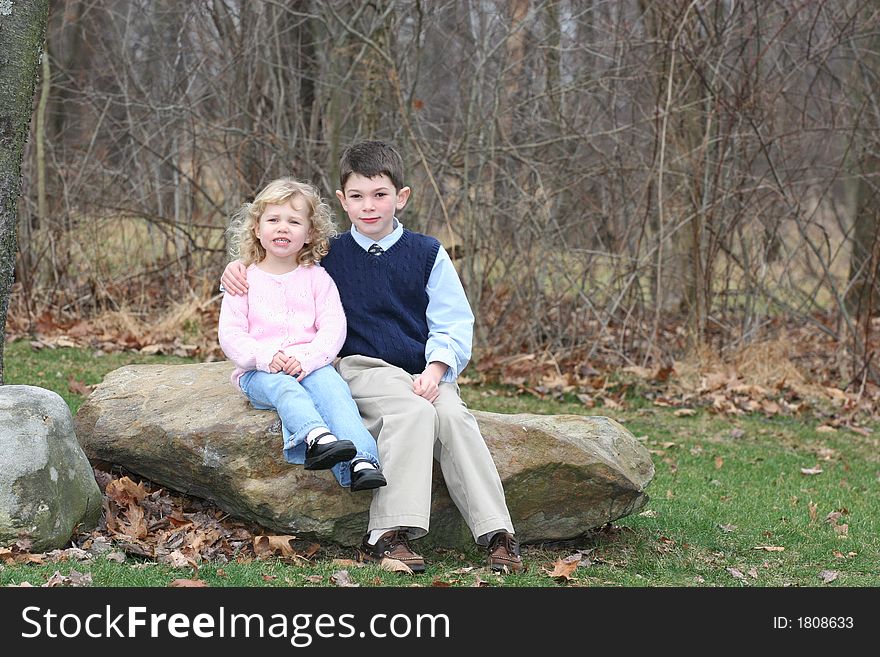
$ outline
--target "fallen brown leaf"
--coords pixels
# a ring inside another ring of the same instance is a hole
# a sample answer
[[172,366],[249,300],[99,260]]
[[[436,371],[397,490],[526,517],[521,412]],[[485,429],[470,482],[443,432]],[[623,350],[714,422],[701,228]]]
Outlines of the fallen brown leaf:
[[359,587],[360,585],[351,580],[350,576],[347,570],[342,570],[334,573],[330,576],[330,582],[339,587]]
[[51,562],[58,562],[71,560],[84,561],[94,558],[94,555],[80,548],[74,547],[64,549],[56,549],[46,553],[46,559]]
[[822,468],[818,465],[811,468],[800,468],[800,472],[805,475],[817,475],[823,472]]
[[410,567],[402,561],[385,557],[380,561],[379,566],[384,570],[391,572],[399,572],[407,574],[414,574]]
[[143,508],[136,504],[132,504],[125,509],[123,514],[127,522],[121,523],[120,528],[123,533],[133,538],[139,539],[143,539],[147,537],[148,531]]
[[57,569],[42,587],[86,587],[92,585],[92,577],[90,573],[84,574],[72,569],[71,569],[68,575],[62,575]]
[[572,579],[572,574],[577,568],[579,564],[579,560],[567,562],[560,557],[553,565],[552,571],[545,569],[541,569],[550,577],[559,580],[568,581]]
[[311,543],[306,546],[304,550],[300,552],[298,556],[301,556],[308,559],[315,555],[320,549],[321,545],[318,543]]
[[289,543],[297,538],[295,536],[285,535],[262,535],[253,537],[254,553],[259,557],[262,557],[275,555],[285,557],[297,557],[301,556]]
[[752,549],[757,550],[762,550],[770,552],[780,552],[785,550],[785,547],[781,546],[756,546]]
[[128,506],[133,504],[142,502],[148,495],[143,482],[134,483],[129,477],[124,476],[118,479],[111,480],[106,487],[105,492],[109,498],[121,506]]
[[87,396],[91,394],[93,387],[75,379],[72,377],[68,377],[68,387],[70,392],[78,395]]
[[210,587],[204,580],[196,579],[174,579],[169,585],[169,587]]
[[347,567],[355,567],[359,568],[367,566],[365,563],[349,559],[334,558],[331,562],[332,564]]
[[195,560],[185,554],[180,550],[175,550],[166,555],[161,555],[158,559],[159,563],[165,564],[175,568],[184,568],[191,567],[197,570],[198,566]]
[[825,583],[829,583],[836,580],[839,576],[839,572],[832,570],[822,570],[817,576]]

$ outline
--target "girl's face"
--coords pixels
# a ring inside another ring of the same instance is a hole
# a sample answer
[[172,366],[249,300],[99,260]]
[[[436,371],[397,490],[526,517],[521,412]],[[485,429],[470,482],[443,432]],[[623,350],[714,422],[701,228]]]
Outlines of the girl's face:
[[267,205],[264,210],[255,229],[255,235],[266,252],[266,259],[272,262],[295,263],[298,255],[310,238],[311,226],[307,205],[301,197],[293,197],[288,203],[277,205]]

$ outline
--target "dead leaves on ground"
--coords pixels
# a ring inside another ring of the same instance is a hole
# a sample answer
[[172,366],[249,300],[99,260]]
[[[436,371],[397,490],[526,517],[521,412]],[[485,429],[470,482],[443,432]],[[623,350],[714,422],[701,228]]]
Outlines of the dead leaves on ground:
[[[198,568],[202,561],[224,561],[243,557],[260,558],[254,549],[247,549],[254,535],[243,522],[230,522],[222,512],[196,501],[190,503],[194,508],[188,511],[180,498],[174,498],[164,489],[147,490],[144,482],[135,482],[126,476],[115,478],[108,473],[96,469],[96,478],[105,491],[103,523],[91,538],[92,542],[103,535],[112,540],[124,553],[152,559],[175,568]],[[274,546],[266,551],[274,554]]]
[[[77,537],[78,546],[44,553],[32,553],[29,539],[23,538],[8,548],[0,548],[0,564],[38,564],[87,561],[99,556],[123,562],[127,554],[141,556],[177,568],[192,568],[193,577],[174,579],[169,587],[206,587],[207,583],[199,577],[199,569],[207,560],[216,563],[272,559],[301,566],[318,553],[321,545],[301,541],[291,535],[268,535],[255,532],[258,527],[229,519],[225,514],[201,501],[172,496],[162,488],[155,488],[148,482],[137,482],[125,476],[119,478],[98,469],[95,475],[105,491],[103,521],[97,530]],[[587,585],[591,578],[585,575],[594,564],[625,568],[627,562],[596,556],[591,549],[577,551],[541,567],[540,573],[562,585]],[[504,583],[502,576],[492,573],[480,576],[489,569],[470,566],[436,575],[429,586],[446,587],[460,585],[462,580],[458,575],[467,574],[472,586],[481,587]],[[827,512],[821,525],[819,506],[810,500],[806,506],[809,523],[817,532],[824,526],[842,539],[848,538],[849,524],[843,521],[851,514],[845,507]],[[331,575],[296,575],[301,583],[345,587],[359,586],[350,576],[350,569],[366,565],[349,559],[334,559],[333,564],[340,568]],[[763,578],[762,571],[780,564],[724,566],[722,554],[714,563],[735,580],[747,584]],[[51,587],[92,586],[91,577],[71,568],[66,576],[57,571],[40,586]],[[656,549],[662,553],[690,547],[665,536],[659,536]],[[412,570],[400,561],[387,559],[379,566],[386,571],[412,574]],[[837,581],[841,572],[827,567],[816,575],[825,584]],[[786,547],[768,542],[751,548],[758,552],[783,553]],[[829,557],[839,560],[853,559],[858,553],[835,550]],[[738,529],[733,524],[718,524],[719,531],[730,533]],[[609,535],[626,529],[608,525],[602,530]],[[135,563],[134,568],[147,566],[153,563]],[[275,581],[276,576],[267,574],[266,581]],[[285,578],[284,583],[295,587],[295,582]],[[217,577],[226,576],[222,569],[217,569]],[[642,516],[656,516],[643,511]],[[377,576],[375,584],[382,584]]]
[[316,543],[309,543],[302,550],[295,547],[296,536],[288,535],[260,535],[253,538],[253,550],[257,558],[277,557],[282,561],[288,563],[304,563],[318,552],[320,545]]
[[594,563],[590,556],[594,550],[590,550],[578,550],[574,553],[558,559],[548,567],[542,567],[541,572],[560,583],[567,583],[580,581],[575,572],[580,568],[588,569]]
[[338,587],[359,587],[360,585],[352,580],[347,570],[341,570],[334,573],[330,576],[330,582]]
[[571,559],[571,557],[559,558],[553,565],[553,570],[542,569],[550,577],[559,581],[565,581],[567,582],[573,579],[573,574],[577,569],[579,565],[579,559],[577,559],[566,561],[566,559]]
[[844,515],[848,515],[849,511],[845,508],[833,511],[828,514],[825,519],[825,522],[830,525],[839,539],[848,539],[849,524],[840,522]]
[[[686,344],[687,327],[673,322],[641,329],[654,334],[678,360],[661,359],[657,353],[643,353],[630,338],[641,330],[631,325],[592,324],[582,327],[582,337],[598,332],[594,339],[583,337],[584,346],[557,352],[550,348],[529,353],[513,353],[509,343],[483,347],[475,369],[459,379],[461,383],[490,382],[514,386],[518,392],[560,400],[573,395],[586,406],[618,410],[627,406],[627,396],[635,391],[659,405],[673,407],[677,416],[687,418],[701,408],[724,415],[759,413],[769,416],[813,413],[823,420],[818,432],[846,429],[863,436],[871,434],[864,421],[880,419],[880,387],[869,380],[860,382],[850,370],[853,366],[840,343],[811,324],[777,318],[764,333],[737,350],[728,350],[723,357],[711,347],[688,351]],[[27,338],[34,349],[69,347],[93,349],[103,352],[134,351],[144,354],[171,354],[209,360],[223,358],[215,339],[219,305],[213,295],[203,299],[188,298],[157,313],[137,313],[121,310],[105,312],[93,317],[69,317],[47,310],[20,323],[11,312],[6,342]],[[77,394],[87,394],[91,387],[72,379],[68,387]],[[188,333],[190,345],[180,338],[185,326],[202,328]],[[833,384],[837,381],[852,381],[850,388],[843,391]],[[818,323],[835,323],[835,318],[817,315]],[[866,344],[867,353],[874,353],[876,347]],[[116,293],[123,299],[127,291],[120,289]]]
[[[127,476],[116,476],[96,468],[96,479],[105,492],[103,499],[103,518],[98,528],[89,534],[81,537],[83,554],[90,558],[100,554],[111,560],[124,561],[126,554],[146,558],[173,568],[191,568],[196,574],[203,563],[247,562],[254,560],[276,559],[286,563],[303,563],[312,558],[321,548],[317,543],[300,541],[293,535],[268,535],[260,533],[256,525],[233,519],[220,510],[201,500],[172,495],[163,488],[156,488],[142,481],[136,482]],[[180,579],[172,586],[203,586],[200,579],[188,580]],[[21,561],[25,556],[9,553],[9,557]],[[75,558],[80,555],[68,552],[67,558]]]
[[494,382],[514,386],[519,393],[560,400],[573,396],[586,406],[617,410],[627,407],[627,397],[634,392],[660,406],[673,408],[677,417],[686,418],[697,414],[698,408],[730,417],[755,412],[769,417],[812,414],[821,419],[820,433],[845,429],[864,436],[872,434],[864,422],[880,419],[880,386],[868,381],[847,390],[838,389],[830,382],[849,378],[836,374],[839,358],[826,358],[839,352],[839,346],[823,343],[824,337],[808,327],[785,326],[785,339],[768,338],[754,342],[723,358],[708,348],[681,361],[671,361],[647,367],[624,362],[620,356],[603,358],[573,349],[560,356],[549,352],[506,355],[486,349],[480,358],[477,373],[471,373],[464,382]]
[[198,579],[184,579],[182,578],[173,580],[169,585],[169,587],[182,587],[197,588],[210,587],[207,583],[202,580]]

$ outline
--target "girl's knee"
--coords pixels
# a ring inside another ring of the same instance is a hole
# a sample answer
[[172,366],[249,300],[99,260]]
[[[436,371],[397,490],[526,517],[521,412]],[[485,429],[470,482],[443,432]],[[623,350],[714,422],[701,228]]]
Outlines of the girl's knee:
[[348,386],[336,370],[332,366],[328,365],[317,369],[307,375],[302,382],[302,385],[307,388],[316,388],[335,391],[343,390],[348,392]]

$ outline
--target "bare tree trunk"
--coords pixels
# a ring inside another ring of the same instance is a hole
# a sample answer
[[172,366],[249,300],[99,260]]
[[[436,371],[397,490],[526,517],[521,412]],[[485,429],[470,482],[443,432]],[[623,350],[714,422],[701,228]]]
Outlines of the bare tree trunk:
[[48,212],[46,182],[46,157],[45,153],[46,139],[46,127],[45,120],[50,90],[50,71],[49,54],[47,50],[43,53],[42,62],[41,91],[37,110],[35,131],[36,153],[38,210],[36,227],[45,223],[48,217]]
[[[880,57],[877,53],[880,46],[880,36],[874,35],[867,48],[856,54],[858,69],[857,75],[861,88],[861,104],[865,139],[859,146],[856,156],[855,209],[853,220],[852,245],[846,306],[865,332],[866,344],[870,327],[870,318],[877,310],[880,300],[877,277],[880,272],[880,180],[880,156],[878,152],[877,130],[880,125],[880,97],[876,91],[880,76]],[[880,6],[879,0],[871,4],[875,12]]]
[[17,248],[17,203],[21,186],[21,164],[31,118],[34,89],[48,16],[48,0],[34,0],[30,2],[8,2],[0,4],[0,52],[4,53],[4,64],[0,69],[0,384],[3,384],[3,366],[2,347],[5,342],[5,327]]

